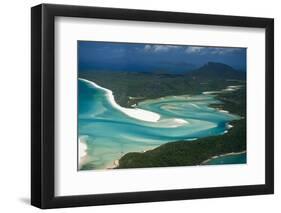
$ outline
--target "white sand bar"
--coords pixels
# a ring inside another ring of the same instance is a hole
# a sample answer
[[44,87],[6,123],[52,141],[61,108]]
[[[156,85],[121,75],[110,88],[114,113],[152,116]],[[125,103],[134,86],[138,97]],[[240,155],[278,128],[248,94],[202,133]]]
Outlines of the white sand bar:
[[156,113],[141,109],[135,108],[128,108],[122,107],[116,103],[112,91],[108,89],[102,87],[93,82],[89,81],[88,80],[79,78],[79,80],[86,82],[92,85],[93,87],[98,88],[106,92],[106,94],[112,106],[129,116],[136,119],[144,121],[152,122],[156,122],[160,119],[160,115]]
[[80,138],[79,139],[78,144],[79,148],[78,146],[79,154],[79,168],[81,168],[84,164],[86,160],[87,156],[87,146],[85,142]]

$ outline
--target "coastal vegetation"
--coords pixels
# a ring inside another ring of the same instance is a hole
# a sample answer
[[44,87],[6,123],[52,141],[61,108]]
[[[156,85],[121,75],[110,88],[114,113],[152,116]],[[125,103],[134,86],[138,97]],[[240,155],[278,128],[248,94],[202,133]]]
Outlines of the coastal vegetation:
[[214,156],[220,155],[228,153],[239,152],[246,150],[246,123],[244,118],[242,121],[237,121],[230,123],[235,126],[226,134],[218,136],[214,136],[203,138],[193,141],[188,142],[184,141],[166,143],[152,150],[147,151],[143,153],[130,153],[126,154],[119,160],[119,164],[118,168],[136,168],[157,167],[180,166],[198,165]]
[[[154,149],[143,152],[131,152],[123,155],[119,160],[117,168],[136,168],[159,167],[177,166],[200,165],[205,161],[215,156],[226,154],[246,151],[246,73],[238,71],[227,65],[218,63],[211,62],[195,70],[176,74],[167,73],[161,69],[151,73],[142,72],[110,71],[89,71],[79,72],[79,77],[92,81],[100,85],[113,91],[116,102],[123,107],[134,107],[140,102],[144,100],[158,98],[168,96],[187,95],[196,95],[208,91],[212,93],[221,102],[217,104],[213,104],[209,106],[220,110],[224,110],[240,116],[241,120],[236,120],[229,123],[232,127],[224,134],[202,138],[192,141],[177,141],[164,144]],[[222,91],[229,86],[239,86],[239,89]]]
[[152,99],[166,96],[187,95],[185,94],[192,95],[200,94],[205,91],[215,90],[216,91],[221,90],[230,85],[238,85],[245,84],[245,72],[235,70],[229,66],[224,64],[211,62],[198,69],[179,74],[173,74],[162,71],[147,72],[119,71],[107,71],[109,70],[101,71],[95,70],[79,72],[79,77],[85,79],[92,81],[103,87],[113,91],[116,102],[123,107],[130,107],[140,101],[146,99]]
[[221,104],[212,105],[212,107],[226,110],[230,112],[241,116],[240,120],[229,122],[233,126],[226,134],[204,138],[189,142],[183,141],[171,142],[160,146],[152,150],[147,151],[143,153],[130,153],[126,154],[120,159],[118,168],[136,168],[157,167],[178,166],[199,165],[212,157],[228,153],[233,153],[246,151],[246,85],[244,84],[239,90],[218,94],[216,99],[222,100]]

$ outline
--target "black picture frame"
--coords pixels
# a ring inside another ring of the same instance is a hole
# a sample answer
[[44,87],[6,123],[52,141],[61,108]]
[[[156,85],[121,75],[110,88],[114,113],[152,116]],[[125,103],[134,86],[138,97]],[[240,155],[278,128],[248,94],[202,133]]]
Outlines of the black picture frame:
[[[206,198],[268,194],[274,193],[274,20],[269,18],[230,16],[186,13],[122,9],[95,7],[42,4],[31,8],[31,113],[31,204],[42,209],[50,208],[71,207],[97,205],[131,203]],[[266,103],[266,114],[265,161],[265,184],[259,185],[231,186],[208,188],[170,190],[104,194],[63,196],[58,197],[54,196],[55,184],[54,156],[55,110],[54,60],[54,26],[55,18],[60,16],[65,17],[75,17],[109,19],[154,22],[191,24],[244,27],[257,28],[264,28],[266,33],[265,63]]]

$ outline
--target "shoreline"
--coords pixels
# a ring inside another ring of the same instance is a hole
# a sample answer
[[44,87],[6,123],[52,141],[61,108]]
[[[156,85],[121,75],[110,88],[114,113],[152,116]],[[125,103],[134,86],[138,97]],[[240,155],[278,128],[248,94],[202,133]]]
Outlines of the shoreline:
[[[159,122],[161,116],[157,113],[150,111],[137,108],[126,108],[121,106],[117,104],[114,98],[113,93],[112,91],[102,87],[93,82],[80,78],[78,79],[89,84],[95,88],[95,87],[100,89],[105,92],[106,99],[111,103],[114,108],[133,118],[149,122]],[[87,157],[87,145],[81,142],[81,149],[80,147],[80,138],[79,141],[79,151],[81,150],[81,154],[79,154],[79,169],[84,164]],[[242,153],[247,151],[243,151],[241,152],[237,152],[227,153],[222,155],[214,156],[209,159],[206,160],[199,164],[200,165],[201,165],[213,159],[229,155],[233,155]],[[120,159],[116,159],[106,166],[105,169],[113,169],[118,168],[119,164]],[[176,122],[176,126],[171,126],[173,127],[177,127],[187,123],[183,120],[175,118],[173,120],[175,124]],[[234,126],[229,123],[231,122],[227,122],[225,131],[221,134],[223,135],[227,133],[228,133],[228,129],[232,128]],[[229,113],[229,111],[225,110],[222,107],[221,109],[207,105],[222,113],[230,114]],[[165,143],[166,144],[172,142],[178,142],[176,141],[170,141]],[[145,152],[150,150],[143,150],[139,153]],[[228,88],[233,86],[229,86],[228,85],[227,90]],[[230,90],[230,92],[231,92],[236,90]],[[153,149],[160,147],[158,146]],[[227,89],[223,89],[222,91],[223,91]],[[160,97],[160,99],[162,98],[164,97]]]
[[126,108],[121,106],[117,104],[113,95],[113,92],[110,90],[102,87],[93,82],[82,78],[78,78],[78,79],[87,83],[91,85],[96,88],[100,89],[106,92],[107,94],[108,99],[112,106],[118,110],[119,110],[130,117],[140,120],[150,122],[155,122],[159,121],[160,117],[160,115],[154,112],[137,108]]
[[[112,164],[110,165],[112,166],[108,166],[104,169],[117,169],[119,165],[119,161],[124,155],[118,159],[114,160]],[[157,148],[158,147],[160,146],[157,146],[157,147],[150,149],[146,149],[139,152],[140,153],[144,153],[148,151],[150,151]],[[129,151],[128,153],[130,153]]]
[[110,163],[110,165],[105,167],[104,169],[106,170],[115,169],[119,166],[119,159],[117,159],[113,161],[111,165]]
[[79,163],[78,161],[79,170],[83,167],[87,160],[88,156],[87,150],[88,148],[86,142],[82,140],[83,137],[87,137],[88,136],[83,136],[78,138],[78,155]]
[[241,154],[246,153],[246,150],[239,152],[234,152],[218,155],[216,155],[206,160],[199,164],[200,165],[204,165],[208,162],[212,160],[216,159],[220,157],[223,157],[233,155],[237,155]]
[[106,95],[111,105],[116,109],[130,117],[135,119],[147,122],[158,123],[165,121],[170,121],[169,125],[171,125],[166,127],[167,128],[175,128],[189,123],[183,119],[178,118],[164,119],[161,120],[161,115],[155,112],[139,108],[137,108],[137,103],[134,108],[127,108],[123,107],[116,103],[114,96],[112,91],[106,88],[104,88],[100,86],[94,82],[81,78],[78,79],[89,84],[95,88],[101,89],[102,91],[106,92]]
[[224,89],[216,91],[206,91],[202,92],[202,94],[207,95],[215,95],[223,93],[236,91],[242,88],[244,86],[242,85],[230,85],[228,86]]

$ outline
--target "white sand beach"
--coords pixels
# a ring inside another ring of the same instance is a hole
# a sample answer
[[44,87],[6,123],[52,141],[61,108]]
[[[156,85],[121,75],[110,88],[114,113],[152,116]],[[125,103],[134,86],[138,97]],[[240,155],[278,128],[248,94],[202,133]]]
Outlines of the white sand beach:
[[85,142],[85,140],[84,142],[82,138],[84,137],[79,137],[78,145],[79,147],[78,146],[79,151],[78,149],[79,157],[78,155],[79,159],[79,169],[85,164],[87,157],[87,146]]
[[208,91],[202,92],[202,94],[207,95],[212,95],[228,92],[232,92],[238,90],[242,87],[244,86],[242,85],[229,85],[231,86],[227,86],[226,88],[219,91]]
[[122,107],[116,103],[115,98],[114,100],[113,92],[110,90],[102,87],[93,82],[80,78],[78,79],[85,82],[86,82],[92,85],[93,87],[98,88],[106,92],[109,100],[112,105],[112,106],[121,111],[127,115],[133,118],[144,121],[152,122],[156,122],[160,119],[160,115],[156,113],[141,109],[135,108],[128,108]]
[[106,92],[106,95],[110,103],[111,103],[113,107],[122,112],[130,117],[140,120],[150,122],[157,122],[160,124],[166,124],[162,126],[164,127],[169,128],[175,128],[184,125],[188,124],[189,123],[185,120],[179,118],[167,119],[160,120],[160,115],[154,112],[138,108],[128,108],[122,107],[116,103],[112,91],[108,89],[102,87],[93,82],[83,79],[79,78],[79,79],[92,85],[93,87],[101,89],[101,90]]
[[229,113],[229,111],[220,109],[219,111],[225,113]]

